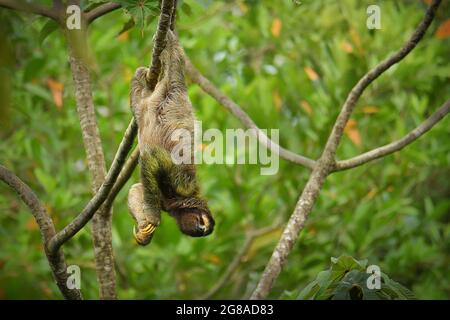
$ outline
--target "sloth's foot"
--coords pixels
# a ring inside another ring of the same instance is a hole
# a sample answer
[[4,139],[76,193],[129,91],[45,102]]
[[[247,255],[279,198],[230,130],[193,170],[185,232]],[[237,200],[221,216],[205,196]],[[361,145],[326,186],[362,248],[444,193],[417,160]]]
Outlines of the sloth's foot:
[[151,241],[153,237],[154,231],[155,231],[157,226],[153,224],[149,223],[149,224],[143,227],[134,226],[133,231],[134,237],[137,243],[138,244],[142,246],[148,245]]

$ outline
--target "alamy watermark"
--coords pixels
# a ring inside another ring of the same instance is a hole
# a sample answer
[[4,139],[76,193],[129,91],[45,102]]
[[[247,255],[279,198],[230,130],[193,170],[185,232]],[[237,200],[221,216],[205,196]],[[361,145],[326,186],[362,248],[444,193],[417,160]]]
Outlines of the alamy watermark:
[[81,271],[79,266],[77,265],[70,265],[69,267],[68,265],[66,272],[70,275],[67,277],[66,284],[67,288],[71,290],[76,289],[80,290],[81,288]]
[[371,274],[368,278],[367,277],[366,284],[367,288],[372,290],[374,289],[378,290],[381,289],[381,270],[379,266],[375,265],[371,265],[367,267],[366,272],[366,273]]
[[381,29],[381,10],[379,6],[377,5],[372,5],[368,6],[366,11],[368,16],[366,21],[366,25],[369,30],[376,29]]
[[[176,164],[258,164],[262,166],[260,170],[261,175],[273,175],[277,173],[279,168],[279,129],[273,129],[268,130],[262,129],[226,129],[224,134],[219,129],[211,128],[204,131],[203,130],[201,121],[194,121],[194,135],[189,130],[181,128],[174,130],[171,136],[172,141],[178,142],[172,150],[171,155],[172,161]],[[268,131],[270,131],[270,135],[268,137]]]
[[66,21],[66,26],[68,30],[80,30],[81,28],[81,8],[77,5],[69,5],[66,9],[66,14],[68,15]]

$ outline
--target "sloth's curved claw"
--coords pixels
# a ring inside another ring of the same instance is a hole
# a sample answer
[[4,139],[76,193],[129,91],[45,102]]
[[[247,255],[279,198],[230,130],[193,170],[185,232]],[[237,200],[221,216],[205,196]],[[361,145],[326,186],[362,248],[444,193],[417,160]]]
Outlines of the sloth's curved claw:
[[138,244],[142,246],[148,245],[151,241],[153,237],[154,231],[156,230],[156,226],[150,223],[148,225],[143,228],[140,229],[135,226],[133,228],[133,234],[135,239],[137,243]]

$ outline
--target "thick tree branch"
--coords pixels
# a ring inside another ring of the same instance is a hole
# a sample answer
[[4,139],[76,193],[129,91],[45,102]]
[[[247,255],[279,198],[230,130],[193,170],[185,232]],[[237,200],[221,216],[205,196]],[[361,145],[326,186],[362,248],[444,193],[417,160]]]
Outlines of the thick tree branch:
[[121,5],[117,3],[105,3],[95,8],[90,11],[85,13],[85,17],[88,24],[92,23],[95,20],[100,17],[121,7]]
[[[106,168],[100,135],[97,123],[92,94],[92,87],[89,66],[88,68],[89,57],[89,48],[87,42],[87,33],[85,21],[82,21],[83,25],[81,30],[66,30],[67,40],[69,48],[69,59],[76,92],[76,102],[82,134],[84,147],[86,152],[88,166],[92,179],[92,188],[94,195],[98,192],[105,180],[106,172]],[[112,211],[101,207],[95,209],[99,211],[93,215],[92,222],[92,229],[94,253],[96,264],[97,278],[99,283],[100,295],[100,299],[116,299],[114,259],[112,248],[112,236],[111,232],[112,222]]]
[[78,300],[82,298],[81,292],[77,289],[69,289],[67,286],[67,280],[68,276],[67,271],[67,267],[62,249],[53,251],[48,249],[48,243],[55,234],[55,228],[50,216],[45,208],[31,189],[12,172],[0,164],[0,179],[10,187],[20,196],[22,200],[30,209],[39,227],[43,241],[46,255],[53,274],[53,277],[60,291],[66,299],[74,299]]
[[126,183],[130,178],[139,161],[139,148],[136,148],[127,160],[109,193],[109,194],[104,203],[105,208],[110,208],[112,205],[117,195]]
[[450,112],[450,100],[449,100],[427,119],[417,127],[406,135],[400,139],[383,146],[364,153],[355,157],[345,160],[337,161],[333,171],[341,171],[356,167],[398,151],[415,141],[427,132]]
[[103,184],[101,186],[96,194],[88,203],[79,215],[62,230],[55,235],[51,240],[49,244],[49,248],[51,251],[55,251],[64,243],[72,237],[86,224],[102,204],[107,197],[117,178],[125,162],[128,153],[133,143],[133,139],[136,134],[137,127],[135,122],[133,120],[129,126],[119,147],[112,164]]
[[331,172],[335,164],[335,154],[343,133],[344,128],[359,98],[367,86],[393,65],[401,60],[410,52],[414,49],[417,44],[422,38],[434,17],[441,0],[434,0],[428,9],[424,18],[411,37],[400,50],[379,64],[365,75],[361,79],[351,91],[346,100],[330,134],[321,157],[317,162],[303,191],[276,247],[261,277],[259,282],[250,299],[262,299],[266,298],[268,294],[286,261],[298,237],[300,232],[304,227],[307,216],[313,207],[326,178]]
[[199,72],[186,56],[185,58],[186,72],[189,77],[193,82],[198,84],[205,92],[215,99],[218,103],[222,105],[242,122],[245,127],[249,129],[254,129],[257,133],[257,138],[262,144],[281,157],[287,160],[306,167],[306,168],[313,169],[315,161],[306,157],[294,153],[280,146],[267,137],[256,125],[253,121],[242,109],[242,108],[224,94]]
[[0,0],[0,7],[2,7],[19,11],[36,14],[39,15],[50,18],[56,21],[59,21],[58,11],[54,8],[47,7],[36,4],[18,0]]

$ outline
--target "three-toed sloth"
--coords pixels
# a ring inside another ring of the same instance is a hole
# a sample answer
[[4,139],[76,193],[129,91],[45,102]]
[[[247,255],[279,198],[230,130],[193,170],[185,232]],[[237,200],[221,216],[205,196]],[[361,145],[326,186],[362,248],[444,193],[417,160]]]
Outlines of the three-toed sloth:
[[[189,236],[198,237],[209,235],[213,231],[214,222],[206,201],[201,197],[196,175],[194,160],[194,117],[191,103],[188,96],[183,71],[184,65],[183,52],[174,33],[170,30],[167,35],[167,44],[161,54],[162,72],[153,93],[148,86],[148,68],[141,67],[137,69],[132,80],[130,97],[132,110],[138,125],[138,146],[140,151],[141,183],[135,184],[131,187],[128,197],[128,204],[130,212],[135,220],[134,235],[138,244],[145,245],[151,241],[154,231],[160,222],[160,213],[162,209],[175,218],[181,231]],[[190,143],[190,162],[177,164],[173,160],[172,153],[179,147],[178,143]],[[191,139],[180,141],[174,138],[174,132],[180,129],[191,134]]]

